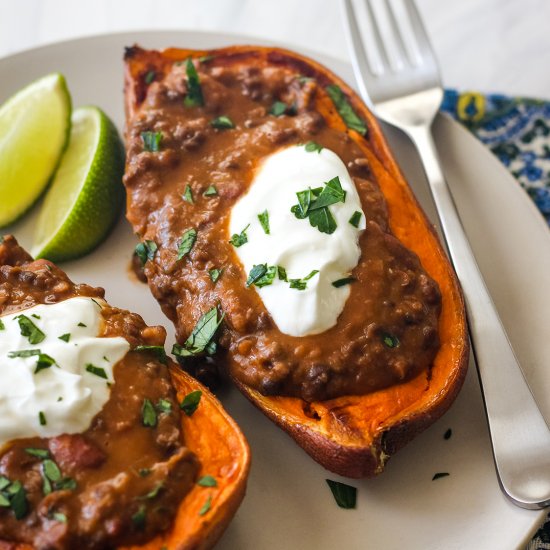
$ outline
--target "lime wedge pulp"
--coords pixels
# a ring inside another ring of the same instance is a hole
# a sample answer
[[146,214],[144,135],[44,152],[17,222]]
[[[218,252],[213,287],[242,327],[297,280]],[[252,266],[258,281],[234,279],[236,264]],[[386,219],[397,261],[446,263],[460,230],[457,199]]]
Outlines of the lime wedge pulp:
[[106,236],[116,221],[124,200],[122,177],[124,166],[124,148],[115,126],[98,107],[82,107],[73,112],[70,140],[51,185],[46,195],[37,221],[32,252],[36,258],[46,258],[57,263],[79,257],[94,249]]
[[0,107],[0,227],[6,226],[21,217],[35,202],[44,190],[57,166],[62,153],[66,146],[70,132],[71,100],[64,77],[58,73],[53,73],[33,82],[15,94]]

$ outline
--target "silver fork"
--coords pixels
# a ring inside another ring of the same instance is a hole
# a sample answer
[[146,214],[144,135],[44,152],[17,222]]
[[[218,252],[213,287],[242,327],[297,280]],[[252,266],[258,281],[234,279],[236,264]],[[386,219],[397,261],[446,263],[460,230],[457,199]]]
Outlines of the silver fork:
[[[451,259],[462,286],[466,302],[470,333],[483,394],[496,468],[502,490],[518,506],[533,509],[550,505],[550,431],[534,400],[482,277],[463,229],[454,203],[440,166],[430,127],[444,97],[438,67],[427,35],[413,0],[401,0],[401,16],[396,12],[396,2],[367,0],[363,16],[372,29],[371,50],[366,50],[357,21],[357,14],[352,0],[341,0],[354,70],[361,94],[376,116],[404,131],[414,143],[422,160]],[[394,39],[390,44],[389,34],[383,32],[383,22]],[[407,18],[412,35],[406,33]]]

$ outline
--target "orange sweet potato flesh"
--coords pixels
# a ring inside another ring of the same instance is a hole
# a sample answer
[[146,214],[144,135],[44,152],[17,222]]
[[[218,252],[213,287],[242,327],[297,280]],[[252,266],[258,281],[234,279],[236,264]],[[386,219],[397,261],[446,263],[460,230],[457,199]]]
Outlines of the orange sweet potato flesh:
[[362,150],[387,201],[391,231],[402,243],[417,254],[428,274],[438,283],[442,296],[442,310],[439,323],[440,348],[430,369],[407,382],[362,396],[345,396],[327,401],[308,403],[298,398],[265,396],[235,380],[238,387],[258,408],[285,431],[318,462],[331,471],[352,478],[368,477],[381,473],[388,458],[436,420],[449,408],[461,387],[466,373],[469,355],[469,345],[463,297],[455,274],[432,226],[417,201],[392,155],[375,118],[350,87],[319,63],[293,52],[281,49],[255,46],[233,46],[227,48],[212,50],[167,49],[161,52],[129,48],[126,57],[125,99],[127,116],[131,116],[143,100],[146,92],[145,76],[150,69],[163,73],[176,61],[205,56],[224,57],[224,63],[248,64],[252,66],[285,66],[302,75],[315,78],[322,88],[334,83],[340,87],[357,113],[367,124],[368,132],[365,137],[346,127],[326,93],[319,91],[316,98],[316,108],[330,126],[350,136]]
[[[200,405],[191,417],[182,413],[182,425],[186,446],[198,456],[201,462],[199,476],[211,475],[216,478],[217,486],[206,488],[196,485],[185,497],[180,504],[172,529],[141,546],[124,547],[120,550],[158,550],[162,548],[169,550],[206,550],[211,548],[224,532],[244,497],[250,464],[250,453],[248,445],[239,428],[211,392],[177,366],[171,361],[170,372],[180,403],[188,393],[197,390],[202,391]],[[0,541],[0,550],[33,550],[33,547],[25,544],[16,544]],[[200,511],[208,498],[211,497],[211,506],[207,513],[200,515]]]
[[[158,550],[164,546],[169,550],[205,550],[211,548],[220,537],[231,520],[244,497],[250,464],[250,454],[247,442],[235,423],[215,397],[202,385],[171,362],[170,372],[180,403],[188,393],[201,389],[202,395],[200,405],[191,417],[182,413],[182,424],[186,446],[199,457],[201,464],[198,476],[211,475],[217,479],[217,487],[207,488],[195,485],[180,504],[172,529],[166,533],[141,546],[125,547],[125,550]],[[200,510],[211,495],[211,506],[207,513],[200,515]]]

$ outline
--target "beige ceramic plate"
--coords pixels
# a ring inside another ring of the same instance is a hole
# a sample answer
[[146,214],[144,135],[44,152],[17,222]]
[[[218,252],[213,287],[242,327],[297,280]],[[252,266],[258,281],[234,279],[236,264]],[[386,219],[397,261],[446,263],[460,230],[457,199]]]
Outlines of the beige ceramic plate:
[[[254,459],[246,498],[218,547],[227,550],[253,550],[405,549],[470,549],[499,550],[524,546],[546,513],[520,509],[508,502],[498,489],[475,369],[471,368],[465,386],[450,412],[392,459],[382,477],[351,483],[359,488],[357,509],[350,511],[338,509],[324,479],[339,479],[313,462],[297,445],[234,390],[225,390],[220,396],[249,439]],[[546,280],[550,271],[550,234],[525,194],[498,161],[453,121],[439,117],[436,132],[446,170],[478,258],[519,355],[528,364],[528,374],[540,390],[536,393],[545,411],[550,412],[549,331],[550,293]],[[179,47],[206,48],[254,41],[245,37],[182,31],[108,35],[71,41],[31,50],[0,60],[0,101],[33,79],[53,70],[65,73],[76,106],[98,104],[122,127],[123,121],[122,80],[122,48],[137,43],[146,47]],[[134,281],[128,274],[129,259],[136,242],[127,223],[122,219],[111,238],[90,256],[63,266],[73,279],[106,287],[108,298],[118,306],[138,311],[149,324],[164,324],[174,336],[169,323],[145,286]],[[416,158],[404,138],[391,131],[390,138],[398,160],[429,210],[430,206]],[[352,83],[351,69],[345,62],[312,55]],[[25,246],[29,246],[32,215],[11,229]],[[431,481],[436,472],[448,472],[450,476]],[[452,427],[452,437],[445,441],[443,434]]]

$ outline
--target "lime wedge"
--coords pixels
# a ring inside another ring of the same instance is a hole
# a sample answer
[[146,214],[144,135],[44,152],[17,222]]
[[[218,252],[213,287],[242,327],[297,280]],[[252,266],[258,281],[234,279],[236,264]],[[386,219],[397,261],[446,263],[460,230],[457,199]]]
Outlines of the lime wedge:
[[36,258],[46,258],[56,263],[79,257],[94,249],[107,235],[114,224],[124,202],[122,179],[124,168],[124,148],[115,126],[98,107],[84,107],[74,110],[72,117],[72,129],[68,146],[44,200],[37,222],[32,253]]
[[70,129],[71,101],[64,77],[60,74],[54,73],[35,81],[15,94],[0,107],[0,227],[10,224],[23,215],[36,201],[48,183],[57,165],[68,140]]

